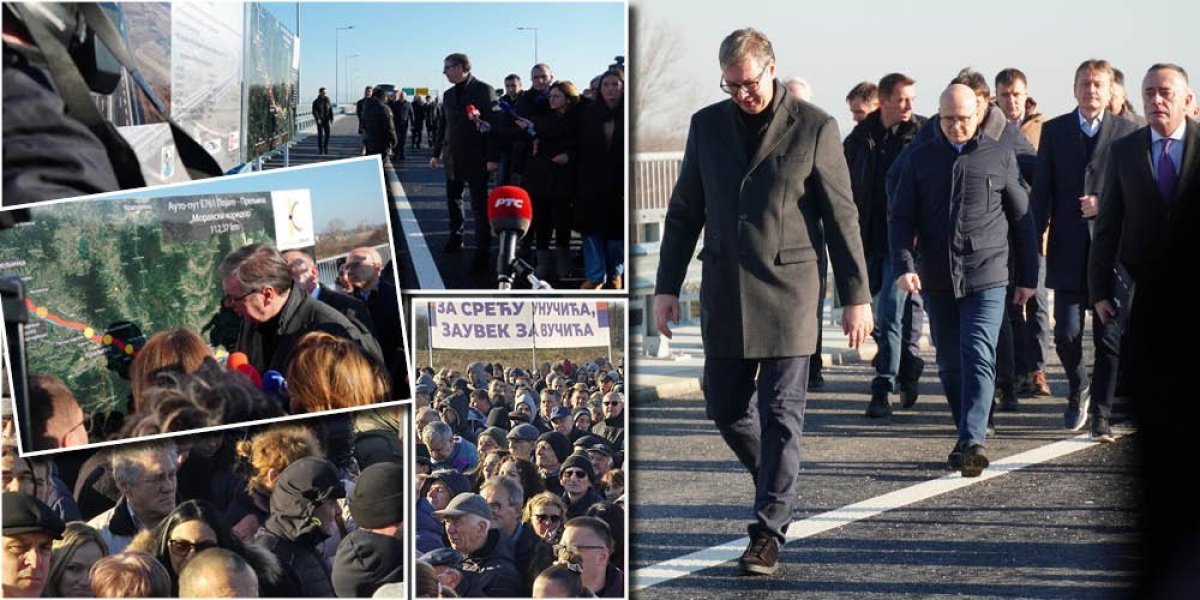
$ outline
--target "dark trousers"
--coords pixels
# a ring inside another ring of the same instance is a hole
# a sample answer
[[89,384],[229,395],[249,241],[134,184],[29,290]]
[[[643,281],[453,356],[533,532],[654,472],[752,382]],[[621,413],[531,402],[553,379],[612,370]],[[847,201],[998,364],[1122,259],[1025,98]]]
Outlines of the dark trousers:
[[[1099,319],[1093,313],[1094,361],[1092,376],[1092,398],[1090,412],[1093,417],[1109,419],[1120,371],[1120,357],[1123,333],[1123,318],[1114,319],[1107,325],[1101,324]],[[1119,274],[1114,274],[1115,280],[1113,287],[1115,304],[1122,312],[1128,310],[1131,280],[1121,268]]]
[[828,286],[827,270],[828,266],[828,255],[826,247],[823,243],[815,247],[818,255],[818,268],[820,276],[819,285],[819,297],[817,305],[817,333],[816,352],[810,357],[809,366],[809,379],[814,379],[822,376],[823,364],[822,346],[823,340],[823,327],[824,305],[827,294]]
[[423,125],[421,122],[414,122],[412,130],[412,137],[411,148],[416,149],[421,145]]
[[449,215],[451,236],[462,237],[465,223],[463,204],[463,196],[464,188],[469,188],[474,224],[474,236],[476,244],[476,252],[485,253],[489,252],[491,241],[491,233],[486,208],[488,175],[483,175],[470,180],[456,180],[448,179],[446,183],[447,203]]
[[1011,322],[1015,365],[1015,373],[1021,374],[1045,370],[1045,359],[1048,350],[1049,312],[1048,290],[1045,286],[1045,276],[1046,272],[1045,257],[1041,255],[1040,260],[1038,285],[1035,296],[1029,299],[1023,308],[1016,308]]
[[1087,370],[1083,360],[1083,325],[1087,308],[1086,293],[1078,291],[1056,290],[1054,310],[1054,337],[1057,354],[1063,366],[1069,383],[1070,397],[1077,397],[1078,393],[1089,385]]
[[748,529],[752,536],[760,532],[767,532],[777,537],[782,545],[797,494],[809,356],[764,359],[706,358],[704,370],[704,390],[708,417],[714,421],[726,443],[750,473],[755,483],[754,522]]
[[395,124],[397,143],[395,150],[395,157],[401,159],[405,158],[405,145],[408,132],[408,121],[403,122],[399,122]]
[[330,134],[331,123],[328,121],[316,121],[317,133],[317,140],[319,153],[326,153],[328,150],[328,146]]
[[951,294],[926,293],[925,300],[935,346],[939,374],[958,432],[958,440],[966,447],[985,444],[987,419],[992,405],[995,386],[997,340],[1006,302],[1006,288],[1000,287],[971,293],[961,298],[956,298]]

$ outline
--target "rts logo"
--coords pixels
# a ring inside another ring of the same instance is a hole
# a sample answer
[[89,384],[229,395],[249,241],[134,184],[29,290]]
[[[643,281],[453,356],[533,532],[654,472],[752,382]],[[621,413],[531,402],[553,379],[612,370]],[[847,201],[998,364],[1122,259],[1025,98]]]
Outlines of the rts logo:
[[523,208],[524,200],[519,198],[508,198],[502,197],[496,199],[494,207],[496,208],[510,207],[518,209]]

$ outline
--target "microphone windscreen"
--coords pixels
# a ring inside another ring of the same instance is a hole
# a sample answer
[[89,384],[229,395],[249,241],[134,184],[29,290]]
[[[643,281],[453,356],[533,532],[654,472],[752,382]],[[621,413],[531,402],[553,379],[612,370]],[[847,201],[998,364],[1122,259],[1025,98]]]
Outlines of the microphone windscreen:
[[248,357],[244,352],[235,352],[230,354],[227,360],[227,369],[231,371],[237,371],[241,366],[249,364]]
[[522,237],[528,230],[533,216],[532,202],[528,193],[523,188],[516,186],[500,186],[493,189],[489,195],[487,205],[487,212],[492,231],[498,235],[505,231],[518,231]]

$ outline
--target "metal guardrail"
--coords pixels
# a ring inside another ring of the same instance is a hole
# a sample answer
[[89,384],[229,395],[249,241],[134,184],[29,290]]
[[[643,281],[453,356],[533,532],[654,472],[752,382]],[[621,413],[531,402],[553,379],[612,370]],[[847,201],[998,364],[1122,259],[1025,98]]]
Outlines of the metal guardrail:
[[[318,281],[327,286],[337,289],[335,282],[338,272],[338,261],[348,256],[349,252],[337,255],[319,260],[316,262],[318,270]],[[385,266],[392,258],[390,249],[390,244],[381,244],[374,247],[382,255]]]
[[633,154],[634,211],[657,210],[665,210],[669,203],[670,197],[676,181],[684,152],[647,152]]

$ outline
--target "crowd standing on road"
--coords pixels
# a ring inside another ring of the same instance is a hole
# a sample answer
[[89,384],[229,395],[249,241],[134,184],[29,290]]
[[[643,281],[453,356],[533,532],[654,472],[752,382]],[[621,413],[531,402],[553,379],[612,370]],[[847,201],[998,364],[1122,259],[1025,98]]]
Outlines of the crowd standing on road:
[[[418,568],[418,595],[474,597],[558,597],[564,587],[600,597],[623,597],[626,591],[624,553],[626,435],[623,370],[600,357],[582,364],[565,358],[552,365],[548,361],[531,370],[475,361],[462,370],[423,368],[415,386],[418,473],[416,510],[417,548],[421,562],[432,569]],[[437,585],[422,586],[422,573],[436,579]]]

